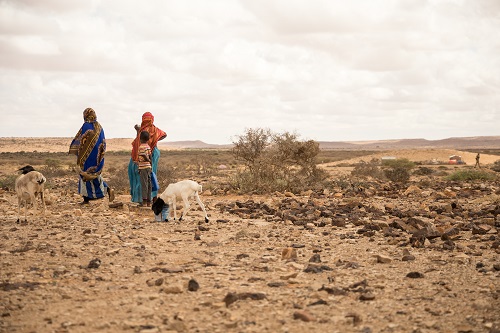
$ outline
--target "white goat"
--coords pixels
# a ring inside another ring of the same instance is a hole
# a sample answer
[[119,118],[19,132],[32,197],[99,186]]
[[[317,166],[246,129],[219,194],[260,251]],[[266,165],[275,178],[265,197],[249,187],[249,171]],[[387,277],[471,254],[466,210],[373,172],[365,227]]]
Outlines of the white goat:
[[174,219],[177,219],[176,212],[176,198],[182,198],[184,204],[184,208],[179,221],[181,221],[186,215],[190,208],[189,199],[190,197],[194,197],[203,211],[205,215],[205,222],[209,221],[205,208],[198,194],[202,191],[202,186],[196,182],[191,180],[183,180],[176,183],[169,184],[165,190],[155,202],[152,208],[155,212],[160,211],[164,203],[166,203],[173,206],[174,214]]
[[45,211],[46,209],[44,195],[44,186],[46,179],[41,173],[33,170],[22,174],[16,179],[15,184],[15,188],[18,199],[18,217],[17,221],[20,222],[20,213],[21,203],[24,202],[24,209],[25,221],[27,221],[27,206],[30,201],[33,205],[36,214],[37,204],[36,197],[39,193],[42,203],[43,209],[43,214],[45,217]]

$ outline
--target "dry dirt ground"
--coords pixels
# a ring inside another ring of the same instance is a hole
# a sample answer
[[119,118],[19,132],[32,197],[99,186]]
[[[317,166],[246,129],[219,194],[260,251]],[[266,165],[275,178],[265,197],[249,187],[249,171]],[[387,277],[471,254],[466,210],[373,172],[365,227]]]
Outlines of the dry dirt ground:
[[79,195],[54,189],[47,193],[46,217],[29,213],[27,222],[17,222],[17,199],[11,190],[0,192],[0,332],[381,332],[500,332],[500,236],[500,185],[498,181],[462,183],[452,183],[430,176],[416,179],[404,186],[372,181],[359,186],[338,188],[333,191],[304,192],[300,195],[277,193],[266,196],[240,196],[216,195],[206,191],[200,195],[210,215],[210,223],[203,223],[202,211],[193,208],[184,221],[156,222],[151,210],[130,204],[128,195],[119,195],[114,201],[124,205],[111,209],[107,198],[81,207]]
[[[43,152],[67,152],[70,144],[73,138],[56,137],[52,138],[46,138],[42,137],[38,138],[24,138],[20,137],[4,138],[0,138],[0,152],[17,152],[21,151],[30,152],[34,151]],[[131,150],[131,144],[134,138],[114,138],[110,139],[107,139],[107,151],[127,151]]]

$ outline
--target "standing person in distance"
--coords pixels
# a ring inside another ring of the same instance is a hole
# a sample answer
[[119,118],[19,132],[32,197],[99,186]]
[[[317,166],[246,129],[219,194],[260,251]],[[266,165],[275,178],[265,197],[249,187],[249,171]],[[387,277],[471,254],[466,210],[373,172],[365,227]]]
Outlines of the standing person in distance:
[[[131,202],[142,203],[143,201],[141,185],[138,170],[138,161],[139,155],[138,155],[140,143],[140,133],[144,131],[148,132],[150,136],[148,143],[152,151],[151,162],[151,171],[157,173],[158,162],[160,157],[160,151],[157,147],[157,143],[168,135],[165,132],[154,125],[154,116],[149,112],[145,112],[142,116],[142,120],[141,125],[135,125],[134,127],[136,131],[136,137],[132,143],[132,153],[128,168],[128,173],[130,186]],[[152,191],[151,195],[154,203],[156,199],[158,191]]]
[[103,198],[107,193],[110,202],[114,200],[114,192],[103,179],[101,175],[104,167],[106,147],[106,143],[104,131],[97,119],[95,111],[91,108],[86,108],[83,113],[84,122],[80,129],[70,144],[69,153],[77,155],[77,166],[79,175],[78,192],[83,198],[82,204],[89,204],[90,200]]

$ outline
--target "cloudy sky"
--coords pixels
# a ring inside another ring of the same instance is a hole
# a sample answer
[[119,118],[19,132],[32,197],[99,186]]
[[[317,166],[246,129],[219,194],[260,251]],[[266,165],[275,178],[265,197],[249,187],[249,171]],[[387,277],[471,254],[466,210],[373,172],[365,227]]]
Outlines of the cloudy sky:
[[411,138],[439,139],[457,136],[500,135],[500,0],[209,0],[0,0],[0,136],[72,137],[82,124],[82,112],[87,107],[94,108],[108,138],[134,137],[133,125],[139,123],[143,112],[150,111],[155,115],[157,125],[167,132],[169,141],[200,140],[210,143],[229,143],[248,128],[268,128],[276,132],[295,132],[302,138],[323,141],[351,141]]

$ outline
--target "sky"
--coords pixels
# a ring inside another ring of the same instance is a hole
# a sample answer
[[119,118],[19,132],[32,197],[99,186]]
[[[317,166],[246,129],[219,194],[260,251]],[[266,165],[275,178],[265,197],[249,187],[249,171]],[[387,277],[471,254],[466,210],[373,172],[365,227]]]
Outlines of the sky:
[[207,143],[224,144],[233,142],[248,129],[265,128],[277,133],[293,132],[304,140],[331,141],[354,141],[421,138],[433,140],[455,137],[500,135],[500,0],[494,0],[180,0],[0,0],[0,137],[73,137],[83,123],[83,109],[93,107],[108,139],[135,137],[134,125],[140,123],[143,112],[152,112],[157,126],[167,132],[169,141],[201,140]]

